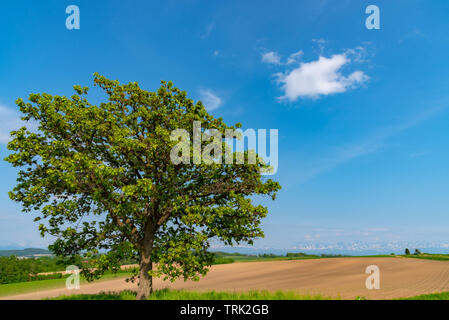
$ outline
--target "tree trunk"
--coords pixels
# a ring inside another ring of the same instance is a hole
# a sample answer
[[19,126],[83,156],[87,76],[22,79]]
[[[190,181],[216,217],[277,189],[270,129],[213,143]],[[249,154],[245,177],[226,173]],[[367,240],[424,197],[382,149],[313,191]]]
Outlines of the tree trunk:
[[152,270],[152,262],[150,261],[150,262],[145,264],[141,262],[140,265],[140,270],[139,279],[138,290],[136,299],[139,300],[146,300],[153,290],[152,277],[148,272]]
[[153,290],[152,275],[149,275],[149,272],[152,271],[152,260],[151,256],[153,249],[154,233],[150,226],[145,233],[143,248],[140,257],[140,269],[138,289],[136,300],[146,300]]

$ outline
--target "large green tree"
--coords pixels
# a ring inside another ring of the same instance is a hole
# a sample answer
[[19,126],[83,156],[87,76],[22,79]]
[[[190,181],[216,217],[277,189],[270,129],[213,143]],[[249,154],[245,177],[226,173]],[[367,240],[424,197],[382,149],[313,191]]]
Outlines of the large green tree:
[[[122,84],[95,73],[94,84],[104,90],[108,100],[95,106],[87,101],[88,87],[74,86],[75,94],[71,97],[44,94],[30,94],[28,103],[19,98],[17,104],[23,114],[23,120],[33,124],[12,132],[8,148],[12,153],[4,159],[19,169],[16,187],[10,192],[10,198],[21,203],[24,211],[36,214],[42,236],[48,234],[58,238],[49,248],[62,257],[75,257],[81,254],[91,257],[90,266],[82,265],[82,273],[90,279],[98,278],[107,270],[117,270],[122,259],[134,257],[141,263],[135,277],[139,280],[138,299],[144,299],[151,293],[153,275],[172,280],[180,277],[197,280],[208,271],[214,256],[208,251],[212,239],[231,245],[242,242],[252,243],[253,239],[264,235],[259,225],[268,212],[264,206],[253,204],[253,195],[266,195],[274,198],[280,187],[278,183],[261,175],[267,167],[258,156],[256,163],[232,164],[204,161],[193,163],[171,161],[171,153],[178,141],[171,136],[174,130],[181,129],[192,132],[195,123],[200,122],[203,134],[214,129],[223,134],[241,125],[230,126],[208,114],[201,102],[194,103],[185,92],[164,81],[156,92],[143,91],[137,83]],[[184,158],[196,158],[192,147],[188,155],[183,154]],[[195,143],[193,133],[189,142]],[[208,144],[202,139],[202,148]],[[246,150],[243,155],[248,159],[249,155]],[[223,138],[223,148],[228,147]]]

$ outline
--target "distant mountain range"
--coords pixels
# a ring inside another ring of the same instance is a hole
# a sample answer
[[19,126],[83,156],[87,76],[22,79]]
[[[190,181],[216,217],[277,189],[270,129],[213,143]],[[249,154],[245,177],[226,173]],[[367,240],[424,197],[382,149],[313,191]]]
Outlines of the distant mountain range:
[[49,250],[37,248],[27,248],[23,249],[18,249],[0,250],[0,256],[14,256],[27,257],[31,257],[45,255],[51,255],[51,253]]
[[355,241],[351,242],[337,242],[333,243],[317,242],[302,242],[288,248],[281,248],[249,246],[242,245],[233,247],[225,246],[221,244],[213,244],[211,247],[212,251],[234,252],[248,254],[261,254],[265,253],[284,254],[288,252],[301,252],[309,254],[332,254],[355,255],[363,255],[386,254],[394,253],[397,254],[402,254],[407,247],[411,250],[418,249],[422,252],[433,253],[449,253],[449,242],[440,243],[421,241],[408,242],[406,241],[379,242],[375,243],[371,242]]

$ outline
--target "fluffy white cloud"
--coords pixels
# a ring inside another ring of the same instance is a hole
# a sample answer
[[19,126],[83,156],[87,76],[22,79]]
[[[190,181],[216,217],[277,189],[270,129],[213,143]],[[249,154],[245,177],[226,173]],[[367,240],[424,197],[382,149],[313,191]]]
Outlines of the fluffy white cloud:
[[340,69],[351,61],[347,53],[333,55],[329,58],[320,56],[318,60],[306,63],[302,63],[296,68],[283,73],[276,74],[278,82],[281,83],[281,87],[284,92],[284,96],[280,99],[286,99],[290,101],[294,101],[301,97],[304,98],[316,98],[325,95],[344,92],[349,89],[368,80],[370,78],[361,71],[356,71],[346,76],[340,73]]
[[200,90],[201,100],[208,111],[211,111],[219,108],[222,104],[222,99],[217,96],[210,90]]
[[270,51],[262,54],[262,62],[267,63],[280,65],[281,63],[281,58],[278,53],[274,51]]

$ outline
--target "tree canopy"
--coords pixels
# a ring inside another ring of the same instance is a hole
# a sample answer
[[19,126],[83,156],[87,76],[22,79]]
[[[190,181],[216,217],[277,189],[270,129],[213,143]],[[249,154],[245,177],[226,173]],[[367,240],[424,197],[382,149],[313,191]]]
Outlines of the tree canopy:
[[[27,125],[11,133],[12,139],[7,146],[11,153],[4,159],[19,169],[16,187],[10,192],[10,198],[22,204],[23,211],[36,214],[42,236],[51,235],[57,238],[50,247],[55,254],[66,257],[74,257],[82,253],[96,263],[96,270],[85,268],[81,271],[91,279],[97,278],[106,270],[119,268],[119,261],[132,256],[140,261],[138,298],[143,299],[152,291],[152,276],[161,276],[173,280],[177,278],[196,279],[205,274],[214,257],[209,251],[212,239],[231,245],[243,242],[251,244],[255,238],[264,236],[259,224],[267,214],[267,207],[254,204],[253,195],[265,195],[274,198],[281,185],[263,176],[262,171],[267,167],[259,156],[256,163],[233,164],[204,161],[197,163],[172,163],[170,154],[179,141],[173,139],[172,131],[182,129],[192,133],[195,122],[200,122],[202,133],[206,136],[200,141],[203,148],[208,144],[207,132],[214,129],[224,135],[226,130],[235,129],[241,125],[227,126],[224,121],[209,114],[201,102],[194,103],[185,92],[175,88],[171,82],[163,82],[156,92],[145,91],[134,82],[125,85],[95,73],[94,84],[106,92],[107,101],[94,106],[87,99],[88,87],[74,86],[75,94],[69,97],[47,94],[30,94],[28,103],[18,98],[17,103],[25,121],[37,124],[37,129]],[[244,150],[243,156],[248,159],[250,151]],[[223,149],[230,148],[223,138]],[[233,151],[233,158],[239,157],[239,152]],[[195,137],[189,136],[192,145]],[[195,157],[191,149],[190,157]]]

